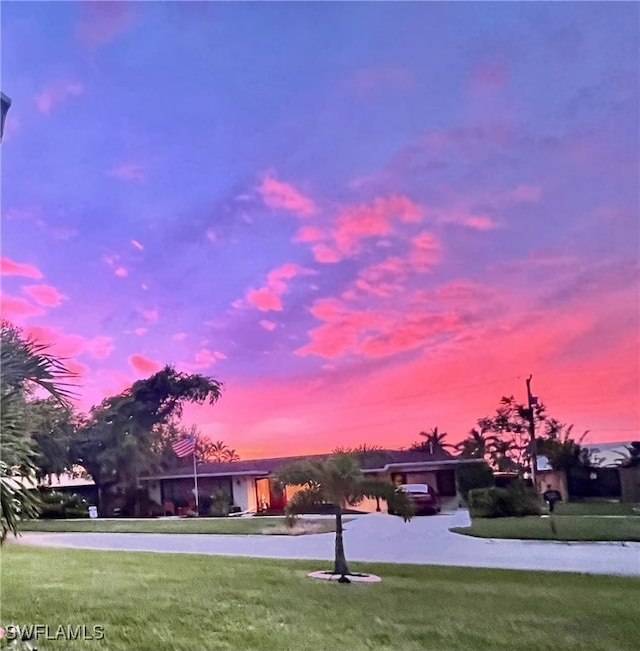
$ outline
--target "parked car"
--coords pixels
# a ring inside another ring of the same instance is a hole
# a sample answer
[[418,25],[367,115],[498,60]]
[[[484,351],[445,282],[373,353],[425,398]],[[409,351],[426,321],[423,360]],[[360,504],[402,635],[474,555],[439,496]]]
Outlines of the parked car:
[[[416,515],[423,515],[425,514],[434,515],[440,512],[441,508],[439,497],[437,492],[429,484],[405,484],[398,486],[397,490],[401,490],[407,493],[414,506]],[[396,515],[392,509],[389,509],[389,514]]]

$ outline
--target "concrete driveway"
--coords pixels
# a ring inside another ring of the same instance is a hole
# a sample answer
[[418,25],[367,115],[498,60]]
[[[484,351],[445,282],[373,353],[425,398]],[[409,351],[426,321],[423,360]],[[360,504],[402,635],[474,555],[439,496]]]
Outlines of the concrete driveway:
[[[640,576],[640,543],[566,543],[481,539],[450,533],[449,527],[469,524],[468,512],[461,510],[453,514],[414,518],[410,523],[403,523],[399,518],[380,513],[357,516],[345,526],[345,550],[349,561],[370,561],[496,568],[562,571]],[[334,533],[302,536],[247,536],[192,534],[51,533],[25,533],[18,542],[22,544],[95,549],[210,554],[272,558],[317,559],[332,560],[334,551]]]

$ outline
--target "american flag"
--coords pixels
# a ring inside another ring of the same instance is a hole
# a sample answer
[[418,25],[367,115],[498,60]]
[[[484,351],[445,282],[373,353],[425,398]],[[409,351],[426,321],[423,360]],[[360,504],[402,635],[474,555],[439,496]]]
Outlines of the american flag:
[[173,443],[172,448],[177,457],[184,457],[193,454],[195,447],[195,436],[187,436]]

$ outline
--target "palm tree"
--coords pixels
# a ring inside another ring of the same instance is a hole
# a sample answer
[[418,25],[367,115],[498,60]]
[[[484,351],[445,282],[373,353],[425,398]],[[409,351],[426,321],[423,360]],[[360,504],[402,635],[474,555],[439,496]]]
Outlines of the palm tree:
[[211,462],[223,462],[238,461],[240,458],[237,452],[220,440],[213,442],[197,437],[196,440],[196,453],[197,457],[203,460]]
[[0,470],[0,543],[4,542],[9,531],[17,535],[21,520],[37,516],[39,501],[30,489],[36,470],[34,462],[34,444],[30,434],[27,400],[37,386],[68,408],[71,395],[66,382],[72,375],[61,361],[49,354],[47,346],[23,337],[22,332],[4,319],[0,324],[0,366],[2,370],[0,378],[0,424],[2,435]]
[[345,506],[355,506],[367,497],[385,499],[395,512],[401,515],[406,522],[413,516],[413,506],[406,494],[398,490],[389,482],[366,478],[361,470],[357,454],[344,451],[335,453],[324,460],[306,460],[295,462],[281,468],[276,475],[281,486],[298,486],[302,488],[288,501],[285,511],[288,523],[292,525],[296,516],[327,504],[332,505],[335,514],[336,524],[335,550],[333,574],[340,575],[340,582],[349,583],[348,575],[352,574],[349,569],[344,551],[342,513]]
[[427,451],[432,454],[433,454],[436,449],[455,448],[455,445],[445,442],[448,436],[447,432],[440,432],[437,426],[427,432],[422,431],[418,434],[427,440],[414,443],[411,447],[412,450]]
[[484,431],[475,429],[470,430],[468,436],[454,447],[463,458],[476,459],[487,459],[491,454],[493,447],[498,440],[497,436],[491,435],[487,435]]

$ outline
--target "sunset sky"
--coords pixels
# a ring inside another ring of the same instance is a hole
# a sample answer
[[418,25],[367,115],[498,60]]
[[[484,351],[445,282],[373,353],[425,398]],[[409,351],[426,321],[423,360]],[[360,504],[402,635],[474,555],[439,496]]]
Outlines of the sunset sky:
[[533,373],[532,388],[554,416],[590,433],[588,442],[640,439],[639,135],[639,5],[631,3],[381,3],[11,2],[2,4],[2,91],[12,98],[2,149],[2,314],[69,360],[79,377],[79,407],[84,410],[167,364],[223,380],[225,390],[217,406],[186,410],[183,421],[237,449],[243,458],[317,452],[364,442],[390,447],[410,446],[420,431],[436,426],[457,441],[506,394],[525,400],[525,377]]

